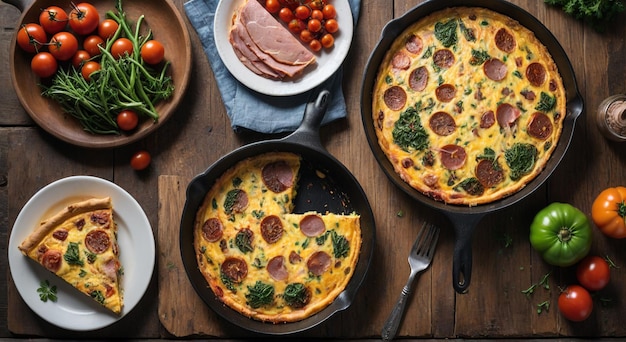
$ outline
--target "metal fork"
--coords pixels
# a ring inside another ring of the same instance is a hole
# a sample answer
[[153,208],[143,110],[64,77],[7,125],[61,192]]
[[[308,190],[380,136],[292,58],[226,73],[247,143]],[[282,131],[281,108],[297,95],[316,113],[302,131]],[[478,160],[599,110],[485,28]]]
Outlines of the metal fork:
[[387,320],[383,328],[381,333],[383,341],[391,341],[395,336],[401,322],[409,296],[412,292],[414,280],[418,274],[426,269],[430,265],[438,239],[439,233],[439,228],[434,225],[424,223],[411,249],[408,259],[411,271],[407,282],[402,291],[398,301]]

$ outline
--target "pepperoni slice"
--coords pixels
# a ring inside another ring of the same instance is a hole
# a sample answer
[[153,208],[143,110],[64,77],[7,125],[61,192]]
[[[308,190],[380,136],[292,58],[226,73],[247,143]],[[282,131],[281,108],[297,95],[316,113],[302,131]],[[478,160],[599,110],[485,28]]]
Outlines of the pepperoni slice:
[[92,213],[92,214],[90,218],[93,223],[96,223],[102,226],[108,226],[109,222],[109,217],[110,219],[108,212],[104,211],[99,211]]
[[496,120],[495,117],[495,113],[490,110],[482,114],[480,121],[480,128],[489,128],[494,124]]
[[428,82],[429,74],[427,69],[424,65],[420,67],[415,69],[410,73],[408,82],[410,88],[416,91],[423,91],[426,87]]
[[220,268],[221,269],[221,273],[234,283],[241,283],[247,275],[248,271],[248,267],[246,261],[242,259],[234,257],[229,257],[225,259]]
[[44,267],[50,271],[56,273],[61,268],[62,262],[63,257],[61,252],[57,250],[48,250],[42,255],[41,262]]
[[483,64],[483,70],[486,76],[492,80],[497,81],[501,81],[506,77],[507,73],[507,67],[505,63],[500,60],[495,58],[491,58]]
[[224,208],[227,214],[231,214],[233,212],[239,213],[243,212],[248,205],[248,198],[247,194],[244,190],[238,189],[233,189],[228,192],[224,202]]
[[532,85],[537,86],[541,86],[545,82],[546,74],[546,70],[544,66],[539,63],[536,62],[529,64],[526,70],[526,77]]
[[282,236],[284,231],[281,219],[275,215],[271,215],[265,217],[261,222],[261,235],[265,241],[271,244],[277,242]]
[[105,231],[98,229],[99,230],[94,230],[88,233],[85,238],[85,245],[92,253],[96,254],[100,254],[104,252],[111,246],[111,242],[109,236]]
[[297,253],[295,251],[291,251],[289,255],[289,262],[292,264],[296,264],[302,261],[302,257]]
[[392,65],[394,68],[399,69],[405,70],[409,68],[411,61],[409,57],[401,50],[400,50],[393,56],[392,61]]
[[496,167],[493,160],[483,159],[477,164],[475,172],[477,178],[482,185],[486,188],[490,188],[496,185],[501,182],[504,178],[503,169]]
[[56,239],[61,241],[65,241],[68,235],[68,231],[64,229],[58,229],[53,232],[52,236]]
[[294,175],[292,170],[289,166],[285,161],[278,161],[265,165],[262,170],[262,177],[263,181],[267,188],[276,193],[280,193],[293,186],[294,180]]
[[449,102],[454,99],[454,98],[456,94],[456,88],[454,85],[448,84],[443,84],[436,88],[435,93],[438,100],[442,102]]
[[421,38],[417,36],[413,35],[411,35],[407,40],[405,47],[408,51],[414,54],[418,54],[422,51],[423,47],[423,43]]
[[316,276],[320,276],[321,275],[328,270],[331,264],[331,259],[330,255],[323,251],[317,251],[311,255],[307,261],[307,265],[309,272]]
[[498,48],[504,52],[509,53],[513,52],[516,46],[516,42],[514,37],[504,28],[502,28],[496,32],[495,39],[495,43]]
[[84,229],[85,223],[86,223],[84,218],[80,218],[79,220],[74,223],[74,224],[79,231],[82,231],[83,227]]
[[433,55],[433,60],[435,64],[436,65],[440,68],[448,68],[452,66],[454,64],[455,60],[454,54],[449,50],[447,49],[441,49],[436,51]]
[[223,226],[221,221],[217,218],[208,218],[204,223],[202,227],[203,238],[209,242],[217,242],[222,238],[223,234]]
[[514,125],[516,121],[521,114],[518,108],[517,108],[512,105],[507,103],[502,103],[504,104],[499,105],[496,111],[497,119],[499,126],[506,129]]
[[303,234],[309,237],[313,237],[318,236],[325,232],[326,229],[325,224],[321,217],[311,214],[313,215],[308,215],[303,218],[300,222],[300,229]]
[[285,281],[288,277],[288,271],[285,265],[285,260],[284,256],[281,255],[271,258],[266,267],[266,268],[271,277],[275,280],[280,281]]
[[531,117],[528,124],[528,134],[536,138],[541,140],[545,140],[551,136],[553,129],[553,125],[549,117],[545,114],[541,112],[535,112]]
[[395,110],[399,110],[404,107],[405,103],[406,103],[407,97],[405,90],[399,86],[392,86],[384,92],[384,102],[390,109]]
[[461,146],[453,144],[449,144],[442,147],[440,151],[440,156],[441,162],[446,169],[452,170],[456,170],[462,167],[465,163],[467,155],[465,149]]
[[406,157],[408,158],[403,158],[401,162],[402,167],[406,169],[414,166],[414,162],[412,158]]
[[456,128],[456,124],[454,118],[449,114],[445,112],[435,112],[429,119],[429,124],[431,128],[437,135],[444,136],[448,136],[454,132]]

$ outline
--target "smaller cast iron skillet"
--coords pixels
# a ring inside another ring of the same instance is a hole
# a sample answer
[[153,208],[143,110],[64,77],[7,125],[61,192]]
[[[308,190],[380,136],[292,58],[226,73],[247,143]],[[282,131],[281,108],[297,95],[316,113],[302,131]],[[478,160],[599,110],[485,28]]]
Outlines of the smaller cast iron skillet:
[[[370,56],[364,74],[361,95],[361,105],[362,119],[367,139],[377,161],[390,180],[398,187],[418,201],[445,214],[453,225],[456,238],[453,259],[453,288],[459,293],[465,293],[470,285],[472,261],[471,239],[477,224],[487,214],[508,207],[523,199],[540,187],[556,168],[566,152],[572,137],[576,120],[583,111],[584,107],[582,98],[578,90],[574,73],[567,55],[557,40],[545,26],[529,13],[508,1],[498,0],[429,0],[415,7],[402,16],[389,22],[383,29],[380,39]],[[422,18],[436,11],[455,6],[482,7],[507,15],[535,33],[536,37],[547,47],[559,69],[565,86],[567,99],[567,112],[563,121],[563,130],[553,154],[542,172],[522,189],[509,197],[486,204],[472,207],[451,205],[436,201],[415,190],[400,178],[378,144],[372,113],[372,93],[379,66],[394,40],[408,27]]]
[[[307,104],[301,125],[295,132],[281,139],[262,141],[243,146],[224,156],[217,161],[204,172],[193,179],[188,186],[186,201],[181,219],[180,238],[181,255],[186,272],[195,290],[211,309],[228,321],[248,330],[256,332],[275,335],[290,334],[311,328],[323,322],[337,312],[349,307],[368,270],[375,243],[375,224],[373,214],[365,193],[356,179],[347,168],[325,150],[320,141],[319,129],[329,101],[330,92],[323,90],[315,101]],[[359,259],[351,279],[346,288],[328,307],[308,318],[297,322],[277,324],[265,323],[248,318],[227,307],[216,297],[198,268],[193,243],[193,232],[196,214],[205,196],[217,179],[226,171],[237,163],[247,158],[272,151],[297,153],[302,159],[298,192],[294,201],[296,214],[315,209],[321,213],[330,212],[342,214],[357,213],[361,216],[362,244]],[[326,176],[320,179],[319,172]]]

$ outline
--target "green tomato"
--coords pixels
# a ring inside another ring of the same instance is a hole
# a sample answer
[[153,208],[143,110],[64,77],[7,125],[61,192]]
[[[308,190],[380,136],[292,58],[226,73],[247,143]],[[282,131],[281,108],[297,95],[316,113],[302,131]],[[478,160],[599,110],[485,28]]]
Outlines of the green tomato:
[[592,238],[592,231],[588,219],[585,214],[578,209],[569,204],[556,202],[549,205],[537,213],[530,227],[530,242],[534,249],[540,253],[545,261],[551,265],[564,267],[569,266],[574,264],[586,256],[591,248]]

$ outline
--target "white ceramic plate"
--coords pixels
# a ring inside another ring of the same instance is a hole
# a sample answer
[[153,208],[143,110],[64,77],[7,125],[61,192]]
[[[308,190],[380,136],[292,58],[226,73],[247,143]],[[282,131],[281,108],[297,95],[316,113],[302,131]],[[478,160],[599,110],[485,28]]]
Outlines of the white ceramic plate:
[[332,0],[337,12],[337,19],[340,28],[338,32],[334,34],[335,38],[334,47],[329,50],[324,48],[316,54],[317,62],[307,67],[300,76],[283,80],[273,80],[262,77],[251,71],[239,61],[229,41],[229,35],[233,13],[240,7],[244,0],[221,0],[216,9],[214,23],[214,37],[218,53],[231,74],[244,85],[262,94],[273,96],[287,96],[301,94],[317,86],[329,78],[342,64],[348,53],[353,36],[353,19],[351,10],[347,0]]
[[[95,330],[109,325],[119,320],[132,310],[143,296],[151,280],[155,261],[155,242],[150,224],[142,208],[134,198],[118,185],[100,178],[89,176],[73,176],[55,181],[38,191],[23,207],[16,220],[10,236],[8,250],[9,265],[12,277],[21,296],[30,308],[42,318],[52,324],[65,329],[79,331]],[[118,239],[123,275],[121,284],[124,290],[124,308],[119,316],[109,311],[21,253],[17,247],[42,220],[60,210],[69,204],[92,197],[105,197],[110,196],[112,200],[115,220],[118,226]],[[44,302],[40,300],[37,290],[42,280],[49,280],[50,284],[57,286],[58,302]]]

